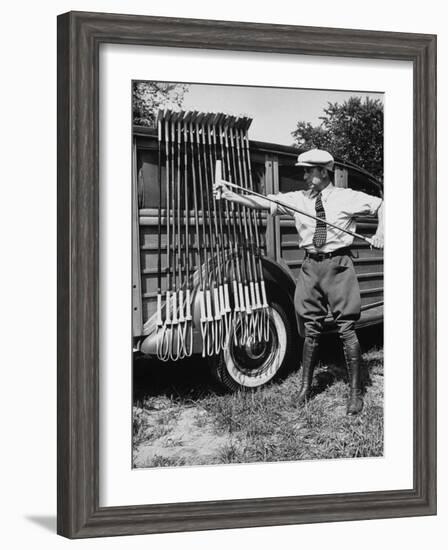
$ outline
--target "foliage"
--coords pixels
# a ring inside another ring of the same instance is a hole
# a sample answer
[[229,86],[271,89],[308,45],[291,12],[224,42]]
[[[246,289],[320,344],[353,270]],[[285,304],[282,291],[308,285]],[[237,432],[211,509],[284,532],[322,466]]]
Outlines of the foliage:
[[181,107],[185,94],[188,90],[188,86],[183,84],[156,82],[152,82],[139,81],[133,83],[133,124],[147,126],[155,126],[157,113],[159,109],[167,108],[168,109],[176,109]]
[[368,171],[379,179],[383,179],[383,103],[378,99],[373,100],[369,98],[352,97],[340,104],[328,102],[328,107],[324,109],[325,116],[319,118],[323,121],[316,127],[307,122],[299,121],[296,128],[292,133],[296,143],[300,149],[307,149],[318,148],[327,150],[338,159],[354,163]]

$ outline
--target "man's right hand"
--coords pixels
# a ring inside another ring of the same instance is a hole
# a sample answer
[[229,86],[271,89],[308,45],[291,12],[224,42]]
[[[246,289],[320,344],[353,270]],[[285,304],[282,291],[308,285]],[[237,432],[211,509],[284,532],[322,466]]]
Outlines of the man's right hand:
[[231,200],[234,194],[223,182],[213,183],[213,195],[215,199],[220,200],[220,199]]
[[267,199],[259,197],[253,197],[246,195],[236,193],[229,188],[225,181],[220,181],[213,184],[212,188],[214,198],[218,200],[220,199],[224,199],[249,208],[261,210],[265,209],[269,210],[270,204]]

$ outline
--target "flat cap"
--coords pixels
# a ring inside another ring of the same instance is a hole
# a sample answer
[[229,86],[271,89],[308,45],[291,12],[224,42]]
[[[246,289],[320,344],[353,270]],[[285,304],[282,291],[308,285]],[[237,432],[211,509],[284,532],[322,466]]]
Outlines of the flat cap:
[[318,149],[313,149],[298,155],[298,162],[294,165],[298,166],[313,167],[322,167],[327,169],[333,171],[334,163],[334,159],[332,155],[326,151]]

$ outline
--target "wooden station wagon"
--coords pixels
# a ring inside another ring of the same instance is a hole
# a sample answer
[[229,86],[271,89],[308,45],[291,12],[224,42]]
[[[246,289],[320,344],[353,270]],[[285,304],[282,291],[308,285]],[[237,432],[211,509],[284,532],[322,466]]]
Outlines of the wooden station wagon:
[[[293,303],[296,280],[304,258],[304,251],[299,248],[293,218],[286,216],[273,217],[262,212],[260,219],[263,255],[262,262],[268,300],[271,307],[270,337],[268,342],[257,342],[250,337],[244,345],[236,345],[231,338],[228,347],[218,355],[209,358],[210,365],[218,380],[230,390],[263,386],[290,367],[297,367],[299,363],[300,340]],[[167,261],[165,252],[159,250],[158,240],[159,204],[157,131],[144,127],[133,127],[134,172],[133,177],[134,202],[133,259],[133,330],[134,352],[156,358],[155,318],[157,305],[157,263],[160,253],[163,267]],[[250,156],[255,191],[264,194],[306,189],[302,168],[294,166],[299,150],[293,147],[250,141]],[[356,239],[352,245],[353,259],[361,290],[362,312],[357,328],[383,322],[383,251],[371,248],[364,240]],[[382,197],[382,185],[370,174],[357,166],[336,160],[334,184],[339,187],[347,187]],[[371,237],[376,231],[377,218],[370,216],[357,217],[357,233]],[[202,353],[202,344],[197,303],[193,308],[193,353]],[[327,332],[336,330],[330,312],[325,323]],[[166,234],[166,228],[162,227],[162,238]]]

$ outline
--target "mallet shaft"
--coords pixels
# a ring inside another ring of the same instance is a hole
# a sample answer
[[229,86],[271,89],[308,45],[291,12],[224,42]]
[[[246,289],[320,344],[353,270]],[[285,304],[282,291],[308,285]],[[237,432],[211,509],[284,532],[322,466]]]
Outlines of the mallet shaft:
[[246,193],[262,198],[285,208],[306,216],[315,220],[323,222],[332,227],[336,229],[346,233],[352,236],[363,240],[371,244],[371,240],[367,237],[355,232],[350,231],[332,223],[305,212],[279,200],[270,198],[256,192],[252,190],[242,187],[238,185],[221,179],[220,182],[223,184],[232,188],[240,189]]

